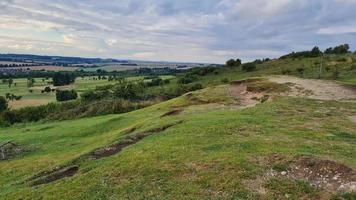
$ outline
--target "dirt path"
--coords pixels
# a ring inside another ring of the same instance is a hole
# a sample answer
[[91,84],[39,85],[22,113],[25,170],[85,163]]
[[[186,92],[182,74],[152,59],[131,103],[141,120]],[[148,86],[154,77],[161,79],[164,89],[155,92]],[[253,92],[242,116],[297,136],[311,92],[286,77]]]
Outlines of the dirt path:
[[240,84],[235,84],[230,87],[230,95],[236,99],[240,102],[240,108],[244,108],[253,107],[260,103],[259,99],[264,95],[262,93],[258,93],[248,92],[247,89],[247,85],[243,83]]
[[290,76],[273,76],[268,78],[270,81],[282,84],[285,83],[290,83],[291,91],[286,95],[291,96],[298,96],[311,98],[315,99],[326,100],[356,100],[356,89],[354,89],[340,85],[334,82],[322,80],[304,79],[299,78]]

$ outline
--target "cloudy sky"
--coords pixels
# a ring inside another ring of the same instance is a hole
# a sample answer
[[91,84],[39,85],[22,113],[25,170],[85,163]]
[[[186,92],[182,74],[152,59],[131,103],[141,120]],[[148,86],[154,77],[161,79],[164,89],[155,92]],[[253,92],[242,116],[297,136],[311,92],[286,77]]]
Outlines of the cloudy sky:
[[92,57],[153,60],[206,62],[222,63],[230,57],[239,57],[246,61],[257,58],[276,57],[291,51],[310,49],[315,45],[324,48],[347,42],[356,49],[356,0],[29,0],[0,0],[0,53],[24,53]]

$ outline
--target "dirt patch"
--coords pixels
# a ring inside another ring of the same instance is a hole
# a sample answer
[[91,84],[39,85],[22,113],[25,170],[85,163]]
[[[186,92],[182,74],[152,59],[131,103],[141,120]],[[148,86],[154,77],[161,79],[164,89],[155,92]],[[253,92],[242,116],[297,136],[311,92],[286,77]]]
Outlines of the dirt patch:
[[252,92],[247,91],[247,87],[246,83],[240,82],[234,82],[230,87],[230,95],[239,101],[240,105],[242,108],[253,107],[260,103],[260,99],[264,96],[262,93]]
[[171,127],[180,123],[182,123],[182,121],[180,121],[180,122],[172,124],[165,125],[161,127],[151,129],[145,132],[141,133],[139,133],[127,136],[118,142],[103,148],[98,149],[92,152],[89,157],[92,159],[99,159],[111,156],[116,154],[123,150],[125,148],[129,146],[137,143],[143,139],[154,134],[160,133],[161,132]]
[[285,93],[286,95],[291,96],[299,96],[322,100],[356,100],[356,89],[349,87],[340,85],[334,82],[322,80],[304,79],[299,78],[290,76],[274,76],[269,78],[270,81],[282,84],[285,83],[289,84],[291,89],[290,91]]
[[354,122],[356,122],[356,115],[352,116],[350,116],[349,119]]
[[153,133],[151,134],[140,134],[130,138],[125,138],[124,140],[117,143],[111,145],[107,147],[99,149],[93,152],[92,151],[91,158],[94,159],[99,159],[111,156],[118,153],[123,149],[131,145],[135,144],[144,138],[148,136],[153,134]]
[[30,181],[32,180],[31,185],[34,186],[45,184],[47,184],[66,177],[71,177],[75,175],[78,172],[79,168],[78,166],[69,166],[71,167],[59,168],[49,172],[43,172],[31,178]]
[[251,190],[263,195],[269,192],[265,186],[267,182],[274,178],[291,180],[295,181],[300,180],[307,182],[312,186],[320,190],[325,198],[328,199],[338,193],[349,192],[356,192],[356,174],[353,169],[337,162],[329,160],[324,160],[312,157],[304,156],[297,157],[288,161],[285,161],[286,158],[278,154],[273,154],[269,156],[260,158],[256,160],[259,165],[268,167],[267,171],[254,179],[248,179],[243,181],[244,185]]
[[161,117],[174,116],[178,115],[184,110],[173,110],[171,111],[170,111],[162,115]]
[[9,160],[19,156],[21,156],[26,153],[31,151],[32,150],[28,147],[22,146],[10,141],[11,142],[5,142],[0,144],[0,161],[3,160]]
[[306,181],[310,183],[315,187],[333,191],[346,192],[356,191],[356,172],[352,169],[346,166],[333,161],[327,160],[320,160],[316,158],[308,157],[301,157],[293,161],[289,164],[287,170],[275,175],[292,179],[301,179]]
[[22,99],[18,101],[10,101],[9,103],[9,107],[12,109],[18,109],[26,107],[34,106],[45,105],[51,102],[53,100],[45,99]]

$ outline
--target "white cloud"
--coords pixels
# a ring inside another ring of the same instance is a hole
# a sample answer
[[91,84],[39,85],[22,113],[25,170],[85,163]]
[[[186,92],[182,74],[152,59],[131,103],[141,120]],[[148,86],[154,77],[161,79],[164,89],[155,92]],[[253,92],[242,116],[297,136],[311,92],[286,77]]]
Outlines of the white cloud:
[[157,55],[157,54],[153,52],[140,52],[132,54],[132,57],[139,59],[150,59],[155,58],[153,57]]
[[355,25],[347,26],[335,26],[331,27],[321,28],[316,32],[319,34],[331,35],[338,34],[345,34],[356,33],[356,23]]
[[286,8],[292,3],[300,0],[244,0],[238,0],[240,1],[232,0],[225,0],[221,1],[220,6],[225,6],[228,11],[229,14],[236,17],[247,17],[258,18],[273,17],[280,14],[284,13],[288,11]]
[[69,35],[65,35],[61,36],[63,37],[63,42],[69,44],[73,44],[75,41],[75,36],[72,34],[67,34]]
[[107,44],[107,45],[112,47],[113,46],[116,44],[117,44],[118,41],[115,39],[109,39],[104,42]]

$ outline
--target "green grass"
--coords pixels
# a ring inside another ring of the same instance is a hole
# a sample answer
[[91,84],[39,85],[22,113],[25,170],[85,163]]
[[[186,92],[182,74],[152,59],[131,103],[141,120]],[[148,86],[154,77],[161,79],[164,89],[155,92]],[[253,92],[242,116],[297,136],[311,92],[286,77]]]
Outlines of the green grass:
[[[12,140],[31,151],[7,161],[0,161],[0,199],[51,199],[60,197],[62,199],[263,199],[284,198],[285,190],[294,198],[317,199],[323,192],[300,181],[273,179],[264,183],[267,193],[262,195],[244,184],[245,180],[251,180],[263,174],[269,168],[259,160],[276,152],[286,160],[298,155],[310,155],[339,162],[353,168],[356,168],[356,150],[355,146],[356,124],[350,120],[349,116],[356,115],[356,104],[331,101],[319,101],[299,98],[275,97],[273,101],[260,104],[255,107],[241,110],[229,106],[233,100],[228,91],[228,84],[206,89],[130,113],[68,121],[47,123],[19,124],[9,128],[0,129],[0,141]],[[37,173],[67,164],[89,152],[112,143],[129,134],[143,133],[172,123],[177,125],[162,132],[152,135],[114,155],[100,160],[84,160],[79,163],[79,171],[75,176],[38,186],[29,186],[25,181]],[[167,112],[178,108],[184,110],[180,115],[160,117]]]

